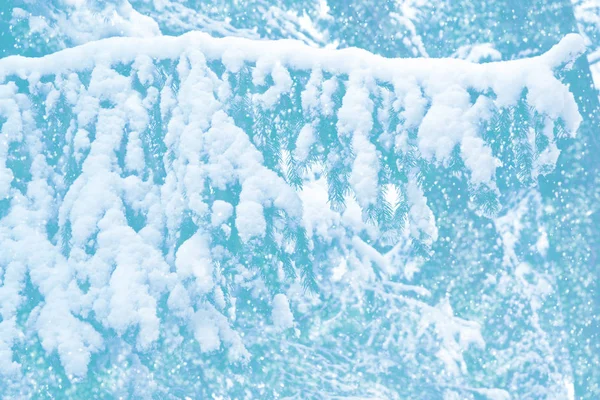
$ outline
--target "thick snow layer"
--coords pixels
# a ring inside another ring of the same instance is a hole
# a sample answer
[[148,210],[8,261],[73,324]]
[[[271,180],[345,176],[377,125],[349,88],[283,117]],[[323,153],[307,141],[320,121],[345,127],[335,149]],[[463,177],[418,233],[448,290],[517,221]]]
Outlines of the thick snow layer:
[[[46,353],[56,353],[70,376],[85,376],[92,355],[105,347],[101,329],[123,337],[133,334],[138,351],[150,349],[161,337],[161,326],[171,317],[197,340],[202,353],[226,350],[230,361],[243,361],[250,356],[236,325],[235,289],[251,278],[251,268],[264,267],[275,254],[294,261],[286,267],[301,269],[302,257],[320,241],[328,243],[346,234],[357,248],[349,263],[358,281],[376,273],[393,274],[399,270],[375,255],[359,236],[378,242],[384,229],[365,220],[378,220],[389,205],[381,188],[390,187],[406,205],[407,216],[391,223],[401,239],[429,246],[438,234],[434,216],[418,178],[418,163],[447,167],[457,149],[474,191],[484,187],[497,192],[494,175],[499,162],[480,132],[496,111],[516,105],[522,99],[551,125],[560,120],[568,133],[574,134],[581,120],[574,98],[566,86],[554,77],[554,70],[572,62],[584,49],[582,38],[571,34],[546,54],[532,59],[479,65],[456,59],[386,59],[358,49],[333,50],[313,48],[296,41],[256,41],[232,37],[217,39],[196,31],[179,37],[110,38],[35,59],[14,56],[0,60],[0,265],[2,269],[0,292],[0,372],[13,374],[20,368],[12,359],[12,350],[24,335],[37,334]],[[452,371],[464,368],[460,353],[469,343],[481,344],[475,325],[448,330],[436,325],[447,346],[437,355]],[[273,324],[284,329],[295,325],[286,295],[273,297]],[[558,155],[552,128],[541,132],[551,144],[537,163],[554,164]],[[31,286],[41,299],[33,309],[25,309],[25,290]],[[401,159],[415,157],[404,180]],[[272,252],[256,262],[254,249]],[[27,324],[15,322],[25,312]],[[345,273],[345,267],[336,273],[338,281]]]
[[[528,90],[527,101],[540,113],[555,119],[562,118],[569,132],[575,132],[581,120],[571,94],[552,74],[552,69],[570,62],[584,50],[583,39],[575,34],[569,35],[558,45],[540,57],[503,63],[473,64],[459,60],[385,59],[358,49],[332,50],[311,48],[299,42],[284,40],[265,43],[241,38],[228,38],[216,39],[197,31],[177,38],[159,37],[150,39],[116,38],[91,43],[38,59],[10,57],[0,61],[0,78],[14,74],[24,79],[35,79],[39,76],[89,69],[96,65],[109,65],[132,62],[140,57],[159,59],[174,59],[189,51],[201,53],[203,59],[221,60],[230,71],[237,72],[243,63],[257,63],[253,73],[253,84],[262,85],[267,74],[272,77],[274,84],[263,93],[254,95],[267,107],[271,107],[282,94],[290,90],[292,82],[286,68],[309,70],[319,69],[335,75],[346,74],[351,77],[350,83],[357,81],[362,84],[358,87],[350,86],[343,102],[347,104],[340,109],[340,130],[369,131],[370,120],[369,93],[361,76],[367,76],[372,81],[383,81],[395,84],[397,90],[403,90],[406,85],[399,83],[409,78],[415,80],[429,100],[431,108],[420,129],[419,150],[426,159],[434,158],[442,162],[446,161],[455,143],[461,143],[466,164],[472,172],[475,183],[488,183],[492,180],[497,162],[481,141],[474,137],[485,110],[484,100],[471,106],[467,89],[473,89],[484,92],[490,89],[495,93],[497,107],[515,104],[524,89]],[[370,170],[374,165],[372,157],[366,152],[356,157],[356,169]],[[366,184],[369,174],[353,177],[353,186]],[[418,107],[421,102],[411,101],[405,105],[405,115],[413,113],[413,104]],[[358,136],[354,141],[356,146],[360,146],[362,141]],[[396,93],[401,100],[409,93]],[[363,205],[369,201],[361,193]],[[356,108],[365,106],[364,112]],[[263,51],[268,44],[269,52]]]
[[[398,101],[404,103],[403,114],[408,121],[416,113],[417,124],[422,119],[420,96],[424,96],[431,107],[419,129],[419,150],[425,159],[446,163],[453,146],[460,143],[462,156],[473,177],[473,183],[491,184],[498,162],[477,135],[478,129],[490,106],[485,95],[474,104],[469,101],[468,89],[484,92],[493,91],[495,107],[506,107],[516,103],[523,91],[527,88],[527,102],[539,112],[553,119],[562,118],[568,132],[575,133],[581,120],[573,97],[566,87],[553,77],[552,70],[574,60],[584,49],[583,38],[572,33],[544,55],[530,59],[498,63],[476,64],[454,59],[386,59],[359,49],[334,50],[313,48],[296,41],[284,40],[267,42],[238,38],[213,38],[201,32],[191,32],[180,37],[130,38],[114,38],[90,43],[38,59],[29,59],[16,56],[0,60],[0,79],[14,74],[21,78],[36,81],[40,76],[86,70],[101,65],[126,64],[143,59],[178,59],[182,54],[197,53],[204,60],[221,60],[227,69],[233,73],[238,72],[242,65],[250,63],[256,65],[252,72],[254,85],[263,85],[268,74],[275,83],[263,93],[255,94],[255,99],[269,109],[285,93],[290,91],[292,82],[287,69],[312,71],[317,70],[336,75],[349,75],[350,79],[343,106],[339,111],[339,127],[342,134],[347,129],[359,134],[353,141],[355,146],[365,145],[365,151],[356,157],[353,180],[351,186],[365,189],[364,195],[359,189],[362,205],[368,204],[374,195],[367,182],[376,171],[372,148],[360,138],[360,131],[369,132],[371,113],[369,109],[369,82],[388,82],[394,85]],[[407,79],[415,84],[406,85]]]

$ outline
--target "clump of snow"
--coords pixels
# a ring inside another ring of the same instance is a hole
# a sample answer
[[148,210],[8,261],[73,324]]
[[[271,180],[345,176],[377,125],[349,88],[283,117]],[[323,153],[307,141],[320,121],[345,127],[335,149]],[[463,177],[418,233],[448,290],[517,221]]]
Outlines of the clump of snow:
[[[270,68],[270,74],[274,83],[265,93],[255,95],[255,99],[262,103],[265,108],[270,108],[279,100],[280,96],[290,90],[293,82],[287,70],[282,66],[280,62],[275,62],[272,68]],[[256,85],[260,85],[264,84],[264,79],[265,71],[262,70],[260,63],[257,63],[257,67],[253,72],[253,81]]]
[[438,232],[433,213],[427,204],[427,200],[422,190],[418,185],[413,175],[410,180],[407,189],[407,199],[410,206],[409,216],[410,220],[410,224],[409,224],[411,235],[416,238],[421,238],[421,235],[425,235],[424,241],[427,243],[437,240]]
[[491,43],[483,43],[481,44],[462,46],[453,54],[453,57],[466,60],[472,62],[477,63],[485,61],[500,61],[502,57],[501,53],[496,49],[495,49]]
[[288,329],[293,327],[294,323],[294,318],[290,308],[288,299],[285,295],[280,293],[274,296],[273,300],[272,313],[273,324],[279,329]]
[[313,126],[306,124],[301,130],[296,141],[296,147],[294,151],[294,156],[301,162],[305,161],[308,157],[311,147],[316,141],[314,130]]
[[217,200],[213,202],[212,208],[211,223],[215,227],[219,226],[228,220],[232,216],[233,212],[233,206],[229,203],[221,200]]
[[349,180],[350,184],[354,191],[361,207],[366,208],[375,202],[377,198],[379,161],[375,146],[369,139],[369,135],[373,127],[372,115],[373,111],[373,104],[369,96],[369,92],[360,76],[351,76],[342,104],[338,112],[337,128],[340,135],[351,135],[351,146],[355,155]]
[[198,289],[205,293],[210,291],[214,284],[212,279],[213,267],[207,238],[197,233],[182,244],[177,251],[175,263],[178,274],[182,279],[192,276],[194,277]]

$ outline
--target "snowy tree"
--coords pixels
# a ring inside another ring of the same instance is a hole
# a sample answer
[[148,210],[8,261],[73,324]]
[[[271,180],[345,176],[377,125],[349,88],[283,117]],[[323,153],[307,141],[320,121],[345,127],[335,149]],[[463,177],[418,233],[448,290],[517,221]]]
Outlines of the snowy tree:
[[[4,52],[48,57],[39,59],[7,58],[0,61],[3,148],[0,190],[1,337],[5,393],[15,396],[236,397],[494,398],[569,398],[571,389],[581,398],[592,398],[598,390],[594,362],[598,350],[595,216],[598,190],[592,138],[597,98],[586,69],[583,39],[573,35],[549,49],[576,26],[569,2],[485,4],[471,1],[432,3],[425,1],[344,3],[319,1],[227,2],[144,1],[56,2],[25,2],[3,14],[4,23],[11,26],[15,47]],[[387,59],[380,57],[452,57],[464,60]],[[302,41],[269,42],[284,37]],[[205,30],[172,38],[191,29]]]
[[[519,221],[529,221],[517,237],[517,247],[510,245],[515,266],[525,260],[539,274],[554,276],[555,282],[551,285],[555,304],[549,307],[546,332],[553,332],[555,323],[569,327],[570,333],[566,339],[558,337],[553,341],[560,343],[567,341],[575,382],[576,396],[583,398],[593,398],[599,389],[595,355],[599,354],[598,319],[599,312],[597,298],[599,291],[594,261],[598,246],[597,235],[592,233],[597,225],[595,218],[598,194],[597,169],[597,157],[598,95],[591,78],[586,58],[581,57],[566,78],[574,92],[584,119],[576,141],[567,141],[556,172],[540,180],[540,186],[525,190],[512,186],[514,191],[520,194],[514,199],[502,203],[512,203],[521,210],[515,214]],[[424,37],[424,42],[439,50],[458,48],[466,43],[471,47],[486,44],[498,51],[498,58],[508,59],[526,54],[539,54],[561,35],[577,30],[576,19],[591,45],[593,36],[589,18],[581,11],[593,9],[589,3],[576,3],[575,12],[568,1],[551,2],[522,2],[484,11],[486,4],[473,2],[475,9],[468,13],[475,21],[452,18],[457,14],[438,12],[440,21],[446,18],[442,34],[436,36],[435,29],[425,29],[432,39],[443,37],[446,41],[444,46],[437,45]],[[523,196],[537,200],[529,207],[524,206],[521,200]],[[543,251],[532,252],[539,240]],[[490,236],[480,242],[482,246],[493,241]],[[452,2],[448,7],[460,7],[460,2]],[[511,14],[503,18],[496,10]],[[442,56],[450,53],[437,53],[431,50],[431,54]],[[539,258],[531,256],[537,252],[543,257]],[[454,253],[468,255],[465,250]],[[466,286],[458,289],[459,294],[465,290]],[[458,43],[448,47],[448,41]],[[446,254],[442,249],[435,254]],[[478,265],[482,258],[476,258]],[[475,275],[467,272],[467,276]]]

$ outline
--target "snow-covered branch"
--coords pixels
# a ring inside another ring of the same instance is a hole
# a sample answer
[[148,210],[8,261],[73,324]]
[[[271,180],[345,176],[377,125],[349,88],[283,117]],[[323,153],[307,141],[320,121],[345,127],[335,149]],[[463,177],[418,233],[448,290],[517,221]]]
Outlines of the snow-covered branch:
[[[515,124],[515,113],[532,123],[515,130],[523,144],[531,143],[530,160],[518,171],[531,179],[553,166],[559,153],[554,138],[563,131],[573,135],[582,121],[572,94],[555,76],[553,69],[571,62],[584,50],[578,35],[569,35],[545,55],[529,59],[480,65],[454,59],[388,59],[357,49],[334,50],[313,48],[296,41],[262,41],[237,38],[214,38],[196,31],[179,37],[113,38],[89,43],[40,58],[10,57],[0,60],[0,198],[0,264],[5,266],[0,292],[2,324],[10,326],[0,338],[0,370],[15,373],[11,350],[20,340],[23,328],[15,323],[31,287],[42,300],[28,311],[28,326],[36,332],[46,353],[57,352],[68,375],[84,376],[93,353],[101,351],[104,343],[97,330],[110,330],[123,337],[134,329],[137,350],[144,352],[160,340],[161,324],[169,322],[188,330],[206,353],[226,348],[231,361],[245,361],[251,356],[235,326],[237,292],[253,285],[270,296],[291,281],[313,289],[323,271],[315,271],[315,250],[322,243],[336,243],[339,252],[349,252],[355,265],[376,262],[380,276],[398,274],[400,269],[377,255],[375,248],[399,251],[398,243],[410,243],[426,251],[439,234],[420,179],[426,167],[457,168],[466,173],[474,195],[497,195],[496,169],[502,164],[489,143],[496,122]],[[278,305],[278,326],[292,327],[294,310],[279,293],[273,300]],[[446,359],[460,359],[460,347],[449,337],[452,353]]]

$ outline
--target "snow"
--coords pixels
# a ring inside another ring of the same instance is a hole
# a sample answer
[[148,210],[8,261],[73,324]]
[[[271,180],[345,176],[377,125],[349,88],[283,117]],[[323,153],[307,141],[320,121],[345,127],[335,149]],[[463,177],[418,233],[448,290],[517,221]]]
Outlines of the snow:
[[273,324],[279,329],[288,329],[294,327],[294,318],[290,308],[288,299],[285,295],[280,293],[274,296],[273,301],[273,305],[272,314]]
[[196,285],[200,291],[205,293],[210,291],[214,285],[212,277],[213,273],[213,268],[210,253],[210,249],[208,245],[208,238],[198,233],[196,233],[182,244],[177,251],[175,263],[179,276],[183,279],[192,276],[195,278]]
[[203,310],[196,313],[194,317],[195,325],[194,327],[195,337],[198,341],[202,352],[209,352],[218,350],[220,348],[221,344],[218,327],[211,321],[211,316],[208,312]]
[[492,154],[491,150],[477,134],[478,127],[486,108],[491,108],[489,99],[483,99],[479,98],[475,104],[471,105],[469,93],[462,87],[454,85],[432,98],[431,107],[423,119],[419,127],[419,140],[418,144],[420,152],[425,159],[430,160],[435,159],[445,164],[449,162],[451,153],[456,145],[460,144],[461,154],[466,165],[471,171],[471,180],[475,185],[491,182],[495,174],[496,167],[501,163]]
[[215,227],[221,226],[224,223],[232,216],[233,212],[233,207],[230,203],[220,200],[214,200],[212,207],[211,224]]
[[296,146],[294,151],[294,155],[297,160],[303,162],[308,158],[311,146],[315,143],[316,140],[313,126],[306,124],[301,130],[296,141]]
[[454,53],[454,57],[477,63],[485,61],[500,61],[502,58],[502,54],[498,50],[493,47],[493,44],[489,43],[485,43],[481,44],[466,46],[462,46]]
[[337,129],[341,136],[351,135],[351,147],[355,155],[349,180],[351,186],[361,207],[366,208],[370,205],[375,203],[377,195],[378,184],[379,161],[375,146],[369,139],[369,135],[373,127],[372,115],[373,111],[373,104],[369,97],[369,93],[360,76],[351,76],[348,85],[342,104],[338,112]]
[[290,91],[293,82],[287,70],[283,67],[279,61],[274,62],[272,67],[269,68],[270,61],[265,60],[265,64],[261,63],[262,59],[257,62],[257,66],[253,71],[253,83],[258,86],[261,86],[265,84],[265,77],[267,73],[273,78],[274,85],[267,89],[264,93],[255,95],[255,99],[263,104],[264,107],[268,109],[273,107],[280,97],[283,94]]
[[[262,41],[231,37],[215,38],[197,31],[178,37],[119,37],[94,41],[36,59],[17,56],[0,59],[0,114],[3,120],[0,144],[0,197],[11,204],[0,222],[0,265],[5,266],[0,291],[0,359],[3,372],[12,373],[20,367],[12,361],[11,349],[24,332],[14,321],[23,304],[22,287],[28,278],[44,300],[27,317],[47,353],[57,353],[68,376],[85,376],[92,356],[105,346],[100,330],[108,330],[121,338],[134,330],[136,347],[143,352],[158,343],[165,320],[162,301],[184,329],[190,329],[203,354],[225,350],[233,363],[251,357],[235,325],[236,298],[225,292],[219,254],[210,234],[215,227],[238,235],[243,251],[251,253],[268,235],[268,213],[278,212],[278,228],[306,228],[309,248],[318,240],[332,242],[346,236],[345,248],[355,248],[347,262],[333,271],[334,281],[370,279],[376,274],[393,275],[398,268],[377,252],[365,238],[379,240],[379,228],[363,221],[364,210],[377,204],[383,184],[396,184],[409,210],[407,230],[410,239],[430,246],[439,236],[435,218],[417,178],[418,169],[411,170],[406,183],[382,181],[381,144],[374,134],[375,121],[388,125],[390,113],[397,113],[403,123],[389,131],[396,155],[404,155],[414,148],[420,161],[446,167],[457,145],[473,186],[496,189],[494,178],[499,163],[478,130],[494,109],[515,105],[526,87],[528,104],[551,121],[562,119],[569,133],[574,134],[581,121],[572,93],[552,75],[554,69],[571,62],[584,50],[581,37],[572,34],[544,55],[530,59],[481,65],[454,59],[388,59],[357,49],[336,50],[312,47],[293,40]],[[308,163],[316,147],[326,149],[332,143],[321,143],[318,128],[321,119],[338,119],[332,126],[340,146],[353,156],[340,161],[349,170],[343,210],[333,211],[328,197],[326,175],[328,163],[325,158],[306,169],[316,177],[297,189],[280,170],[268,166],[257,133],[240,128],[231,104],[243,97],[264,114],[278,111],[282,98],[294,92],[299,72],[311,76],[294,108],[302,111],[304,120],[298,128],[277,131],[290,145],[295,162]],[[454,372],[464,368],[461,351],[472,343],[482,345],[475,325],[442,327],[442,316],[422,323],[435,325],[445,344],[438,357]],[[296,325],[288,297],[281,292],[272,298],[272,323],[280,331]],[[20,167],[31,175],[21,189],[8,159],[13,146],[23,151]],[[497,220],[508,254],[513,247],[518,228]],[[125,6],[116,10],[121,29],[141,16]],[[159,34],[146,19],[128,31],[133,36]],[[244,93],[234,82],[247,69],[251,69],[253,88]],[[548,166],[555,162],[559,151],[553,144],[539,162]],[[386,96],[388,117],[374,118],[381,96]],[[273,235],[280,251],[286,250],[281,229]],[[50,150],[47,141],[53,134],[61,144]],[[165,73],[158,64],[168,60],[174,66]],[[222,62],[225,73],[209,66],[212,61]],[[28,82],[27,93],[14,83],[19,79]],[[234,283],[244,282],[249,272],[239,273]],[[35,108],[37,98],[46,99],[43,110]],[[73,14],[74,20],[85,24],[84,15]],[[479,93],[476,102],[471,100],[469,89]],[[49,233],[49,223],[55,224],[57,232]],[[540,253],[548,246],[540,239]],[[129,222],[139,217],[139,227]],[[550,129],[543,133],[553,139]]]
[[[542,92],[549,84],[558,89],[557,95],[568,100],[573,98],[565,87],[549,75],[553,69],[572,61],[586,49],[582,38],[576,34],[569,34],[558,44],[542,56],[526,59],[500,63],[474,64],[461,60],[439,59],[387,59],[356,48],[337,50],[313,48],[293,40],[255,41],[243,38],[213,38],[201,32],[191,32],[179,37],[163,36],[149,39],[127,38],[118,37],[88,43],[37,59],[14,56],[0,60],[0,76],[5,77],[14,74],[25,78],[35,73],[43,75],[60,72],[87,69],[104,59],[114,63],[129,63],[142,54],[155,59],[175,59],[186,50],[196,49],[209,59],[220,59],[225,54],[237,54],[247,63],[261,63],[268,59],[280,61],[282,67],[290,67],[295,69],[312,70],[318,66],[323,70],[337,75],[348,74],[359,69],[375,80],[394,82],[408,76],[413,77],[419,82],[435,82],[437,87],[432,88],[432,94],[457,84],[463,87],[472,87],[483,91],[491,86],[504,104],[515,103],[516,97],[524,87]],[[575,109],[567,108],[568,104],[555,106],[541,103],[541,99],[534,99],[533,105],[539,108],[540,112],[556,111],[553,116],[562,116],[571,132],[577,128],[580,118]],[[285,74],[277,73],[282,85],[286,84]],[[508,85],[504,77],[509,77],[513,80]],[[269,46],[269,53],[265,55],[264,47]]]
[[14,8],[12,14],[12,23],[16,24],[21,20],[27,20],[30,28],[30,33],[37,33],[44,37],[59,38],[64,45],[77,45],[112,36],[153,37],[160,35],[160,29],[155,20],[136,11],[128,1],[119,1],[117,5],[110,2],[97,12],[91,8],[86,1],[56,0],[59,11],[53,14],[51,20],[45,15],[33,15],[20,8]]
[[[227,68],[235,74],[243,63],[256,63],[253,73],[254,85],[262,85],[267,74],[272,76],[274,84],[261,94],[255,94],[255,98],[266,108],[271,108],[282,94],[290,91],[292,81],[286,68],[326,71],[333,74],[348,74],[351,78],[339,112],[338,130],[342,133],[354,131],[353,147],[364,149],[356,156],[351,183],[363,207],[373,202],[375,188],[368,183],[374,181],[377,170],[375,149],[364,139],[365,133],[370,131],[372,113],[368,90],[355,71],[370,79],[394,83],[406,96],[403,113],[409,126],[419,124],[423,113],[423,101],[416,86],[421,85],[426,97],[431,98],[431,105],[419,128],[419,151],[426,160],[434,158],[440,163],[446,163],[453,147],[461,142],[462,155],[472,174],[473,183],[494,186],[492,181],[498,162],[483,141],[477,138],[477,126],[481,119],[477,109],[484,99],[471,106],[466,88],[474,88],[483,92],[490,87],[496,94],[495,105],[505,107],[515,103],[524,88],[528,89],[527,100],[537,111],[554,119],[562,117],[569,132],[574,134],[581,120],[573,97],[566,87],[553,77],[553,69],[570,62],[584,50],[582,38],[574,34],[566,36],[561,43],[542,56],[526,60],[480,65],[457,60],[387,59],[356,49],[332,50],[311,48],[299,42],[287,40],[268,42],[258,42],[240,38],[213,38],[200,32],[192,32],[178,38],[164,37],[149,39],[115,38],[95,42],[47,56],[40,60],[10,57],[0,61],[0,77],[16,74],[24,78],[39,75],[85,69],[102,62],[109,64],[135,62],[141,68],[142,58],[173,59],[189,50],[197,59],[223,59]],[[126,84],[124,78],[117,78],[111,84],[105,79],[101,89],[89,89],[93,97],[103,98],[102,90],[110,92],[119,90],[115,85]],[[315,106],[314,95],[307,94],[303,102],[305,107]],[[407,93],[404,82],[408,76],[417,83]],[[145,64],[141,69],[142,81],[149,82],[148,68]],[[324,86],[321,103],[327,104],[330,90]],[[94,68],[94,74],[110,73],[98,68]],[[555,151],[543,157],[554,160]],[[268,55],[263,50],[265,45],[269,47]],[[554,93],[551,98],[545,93]]]
[[425,235],[424,241],[427,243],[437,240],[438,232],[435,222],[435,218],[432,211],[427,204],[427,200],[422,190],[418,185],[414,176],[411,176],[407,189],[407,198],[410,209],[410,222],[409,226],[411,235],[416,238],[420,238],[422,234]]

